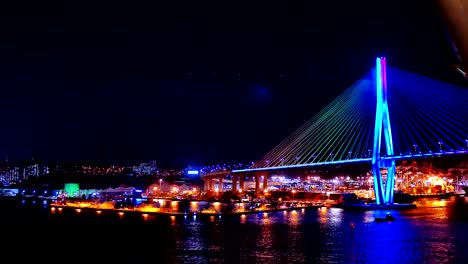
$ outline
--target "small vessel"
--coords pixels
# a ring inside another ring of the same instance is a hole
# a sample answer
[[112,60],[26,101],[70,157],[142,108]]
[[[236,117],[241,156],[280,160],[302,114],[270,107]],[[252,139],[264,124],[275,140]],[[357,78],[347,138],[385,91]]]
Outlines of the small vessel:
[[200,213],[205,214],[215,214],[219,213],[218,210],[217,211],[214,207],[211,207],[207,208],[203,208],[200,212]]
[[390,213],[387,213],[385,217],[375,217],[375,221],[378,222],[388,222],[396,220]]

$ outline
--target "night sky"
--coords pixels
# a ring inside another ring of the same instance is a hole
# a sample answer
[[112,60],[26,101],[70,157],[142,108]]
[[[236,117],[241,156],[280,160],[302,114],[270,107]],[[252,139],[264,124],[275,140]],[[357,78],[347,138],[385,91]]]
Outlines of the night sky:
[[155,160],[163,167],[256,161],[324,107],[372,68],[377,56],[385,56],[389,65],[438,79],[450,80],[452,71],[450,65],[454,60],[440,18],[430,1],[416,1],[323,1],[329,4],[320,4],[316,1],[166,1],[173,4],[128,1],[92,2],[86,5],[82,1],[46,3],[39,1],[1,8],[0,65],[0,101],[1,121],[0,156],[16,161],[32,158],[45,161],[94,161],[117,164],[141,162]]

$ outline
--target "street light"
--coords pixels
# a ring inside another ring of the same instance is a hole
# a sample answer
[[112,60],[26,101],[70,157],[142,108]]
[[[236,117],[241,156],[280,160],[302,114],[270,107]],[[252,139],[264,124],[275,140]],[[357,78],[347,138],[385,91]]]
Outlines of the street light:
[[413,144],[415,154],[417,151],[417,144]]
[[294,197],[296,190],[293,189],[292,192],[293,198],[293,202],[295,200]]
[[438,143],[439,145],[439,149],[441,153],[442,151],[441,147],[443,143],[440,141]]
[[160,180],[159,178],[159,188],[160,192],[162,192],[161,185],[162,181],[162,177]]

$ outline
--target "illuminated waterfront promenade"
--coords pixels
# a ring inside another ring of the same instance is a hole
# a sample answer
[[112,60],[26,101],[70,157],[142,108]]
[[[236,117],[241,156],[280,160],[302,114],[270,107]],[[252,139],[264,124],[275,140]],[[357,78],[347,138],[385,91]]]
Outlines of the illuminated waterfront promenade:
[[244,205],[238,205],[240,209],[236,209],[229,211],[215,210],[216,206],[208,209],[203,209],[195,211],[182,212],[172,208],[167,209],[163,208],[151,208],[147,209],[143,208],[127,209],[104,208],[96,207],[83,207],[79,205],[66,205],[50,204],[50,210],[52,214],[61,214],[65,211],[74,212],[78,214],[82,213],[87,214],[91,213],[96,215],[105,214],[115,214],[124,217],[124,215],[133,215],[139,217],[146,218],[150,216],[185,217],[183,218],[195,219],[198,217],[213,216],[217,218],[227,217],[231,217],[236,215],[240,216],[250,214],[265,214],[277,212],[283,212],[301,210],[310,210],[328,206],[316,204],[298,204],[291,206],[275,208],[261,207],[249,209],[245,209]]
[[156,202],[148,203],[142,203],[136,206],[117,208],[115,202],[94,203],[89,201],[61,202],[52,202],[48,204],[50,208],[51,213],[56,213],[60,214],[64,210],[73,211],[77,213],[93,213],[97,214],[106,213],[112,213],[121,215],[128,214],[137,214],[146,217],[149,215],[163,215],[176,216],[195,217],[198,215],[220,216],[265,213],[283,211],[314,209],[322,207],[331,207],[335,201],[307,201],[303,200],[299,201],[290,201],[275,205],[251,202],[228,203],[201,201],[172,200],[156,199]]

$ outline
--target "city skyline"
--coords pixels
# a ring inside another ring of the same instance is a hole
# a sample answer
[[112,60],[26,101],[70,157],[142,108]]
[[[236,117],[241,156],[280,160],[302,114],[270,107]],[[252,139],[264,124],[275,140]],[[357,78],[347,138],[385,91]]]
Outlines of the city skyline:
[[93,160],[108,163],[117,163],[156,160],[163,166],[206,165],[227,162],[255,161],[285,138],[371,69],[377,56],[386,56],[389,65],[437,79],[452,80],[450,66],[454,60],[437,10],[425,1],[372,3],[366,1],[362,3],[322,4],[301,2],[273,4],[221,4],[210,6],[194,3],[139,6],[115,2],[111,5],[75,6],[69,3],[59,7],[37,4],[27,9],[18,9],[3,18],[10,28],[2,32],[0,51],[4,58],[0,64],[2,71],[0,81],[3,92],[0,109],[4,114],[0,155],[16,161],[33,158],[54,161]]

